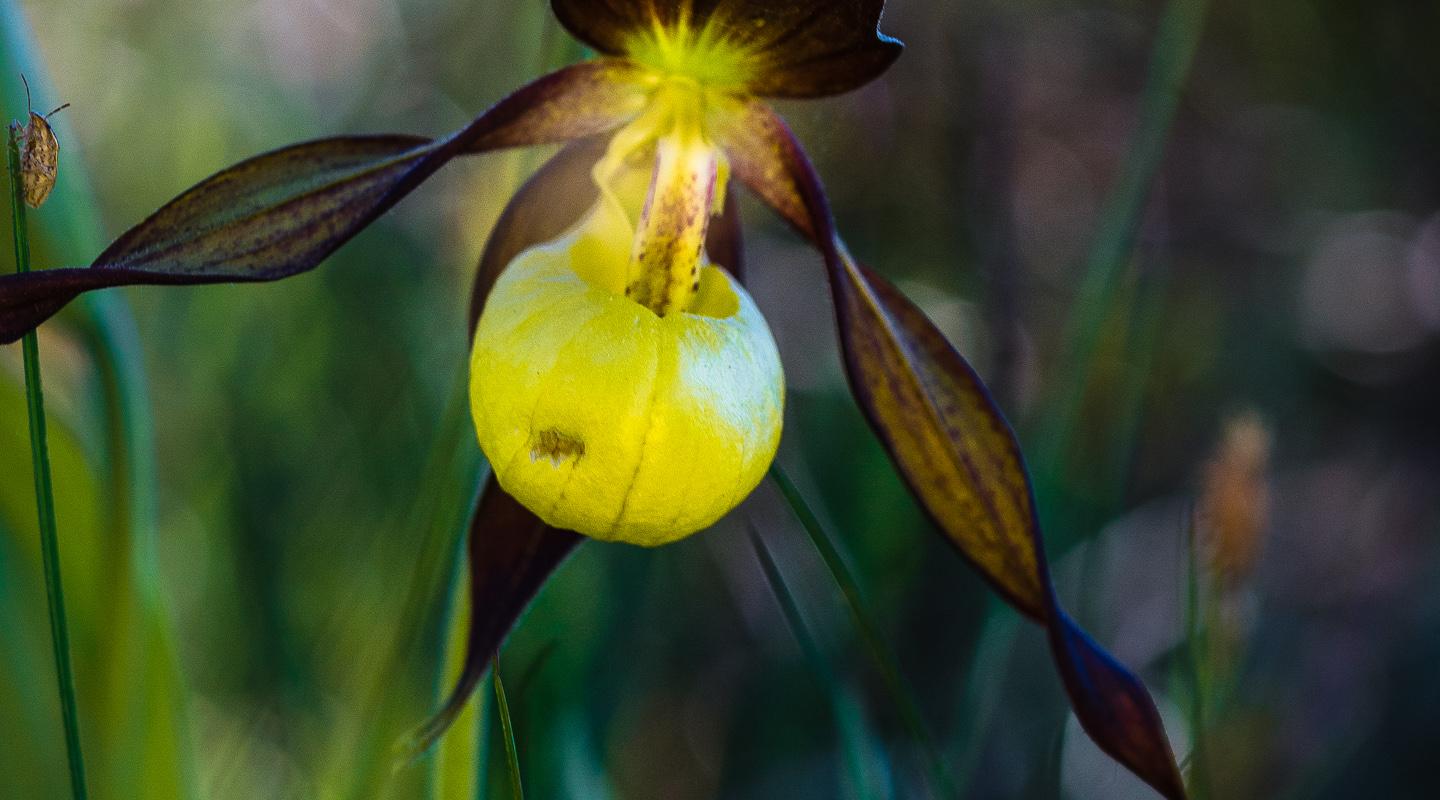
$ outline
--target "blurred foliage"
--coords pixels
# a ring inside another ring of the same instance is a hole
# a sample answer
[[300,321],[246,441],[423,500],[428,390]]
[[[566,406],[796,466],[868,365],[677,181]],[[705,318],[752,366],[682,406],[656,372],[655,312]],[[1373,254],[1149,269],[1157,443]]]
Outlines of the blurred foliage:
[[[1424,797],[1440,704],[1432,667],[1440,647],[1440,494],[1440,155],[1439,6],[1404,1],[1217,0],[1134,254],[1104,314],[1095,363],[1086,367],[1079,428],[1042,496],[1061,594],[1102,642],[1147,677],[1180,753],[1191,752],[1192,664],[1199,663],[1204,767],[1213,797]],[[506,796],[508,783],[489,690],[434,753],[397,770],[392,745],[432,711],[455,663],[457,544],[482,468],[461,397],[467,282],[491,222],[539,157],[532,152],[457,162],[315,272],[274,285],[138,290],[82,302],[41,331],[82,723],[94,797],[333,798]],[[942,3],[890,0],[884,26],[909,48],[885,78],[845,98],[783,107],[817,160],[852,248],[917,299],[986,376],[1031,451],[1072,369],[1065,336],[1104,199],[1132,135],[1158,7],[1119,0]],[[655,552],[588,544],[554,576],[501,655],[526,791],[535,798],[912,797],[923,795],[925,759],[883,691],[837,591],[772,487],[766,486],[716,530]],[[5,6],[5,76],[26,71],[40,107],[74,104],[55,119],[62,150],[56,196],[33,217],[36,267],[85,264],[108,239],[190,184],[243,157],[293,141],[340,132],[445,132],[548,65],[579,57],[538,0],[38,0]],[[775,328],[792,386],[782,462],[841,543],[951,769],[976,797],[1148,797],[1070,723],[1042,641],[1001,606],[920,515],[844,390],[818,260],[753,203],[746,207],[753,292]],[[62,797],[65,773],[38,555],[17,347],[0,350],[0,798]],[[1202,625],[1186,637],[1189,510],[1242,503],[1260,481],[1269,497],[1242,575],[1197,565]],[[1273,443],[1265,469],[1222,475],[1228,422],[1252,409]],[[814,654],[797,643],[745,531],[758,528],[806,624]],[[10,117],[24,111],[19,79],[0,79]],[[817,678],[816,652],[834,677]]]

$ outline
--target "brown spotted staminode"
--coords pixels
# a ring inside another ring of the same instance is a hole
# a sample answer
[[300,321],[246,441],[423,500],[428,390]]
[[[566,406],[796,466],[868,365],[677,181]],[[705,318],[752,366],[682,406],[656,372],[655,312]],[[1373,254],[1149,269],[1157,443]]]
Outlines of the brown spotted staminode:
[[17,122],[11,124],[11,135],[19,142],[22,196],[25,203],[32,208],[39,208],[50,195],[56,183],[58,172],[58,141],[48,121],[49,117],[70,105],[65,103],[42,116],[31,109],[28,83],[22,74],[22,81],[26,87],[28,123],[23,126]]

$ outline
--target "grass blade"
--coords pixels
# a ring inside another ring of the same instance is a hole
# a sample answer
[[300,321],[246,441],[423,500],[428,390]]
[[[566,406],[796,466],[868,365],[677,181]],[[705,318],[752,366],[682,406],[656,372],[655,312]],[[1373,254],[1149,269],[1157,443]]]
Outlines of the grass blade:
[[1192,745],[1189,768],[1189,789],[1194,800],[1206,800],[1210,795],[1209,776],[1206,770],[1205,738],[1206,734],[1204,718],[1205,700],[1203,674],[1204,643],[1200,619],[1201,613],[1199,555],[1196,525],[1193,514],[1186,529],[1187,557],[1185,612],[1185,664],[1190,685],[1191,739]]
[[[369,687],[359,728],[340,745],[345,756],[335,759],[348,770],[347,800],[368,800],[386,793],[399,770],[416,754],[402,752],[399,764],[393,759],[397,732],[413,724],[417,704],[430,705],[434,698],[397,691],[421,665],[422,654],[428,652],[426,642],[427,621],[436,610],[436,596],[453,594],[460,582],[445,577],[464,565],[466,518],[473,508],[473,502],[456,503],[456,498],[473,497],[483,480],[482,463],[477,449],[464,447],[468,424],[468,380],[463,370],[457,370],[443,409],[431,435],[419,483],[424,489],[412,505],[392,522],[395,529],[417,531],[416,555],[408,571],[407,589],[388,626],[397,632],[385,649],[384,664]],[[445,671],[443,662],[436,669]]]
[[[850,391],[911,491],[940,531],[1015,608],[1046,627],[1054,660],[1078,719],[1100,748],[1169,798],[1184,798],[1183,782],[1156,706],[1143,683],[1080,628],[1061,607],[1046,564],[1031,478],[1013,431],[973,369],[927,315],[887,279],[852,258],[837,235],[819,176],[788,126],[766,107],[752,103],[746,114],[748,134],[731,135],[728,147],[735,173],[815,244],[825,258]],[[764,144],[765,150],[757,157],[735,150],[737,145]],[[827,549],[812,535],[823,556]],[[833,570],[840,559],[829,558]]]
[[[23,337],[23,356],[33,470],[45,581],[55,663],[65,736],[67,760],[73,797],[82,800],[87,797],[84,762],[80,739],[73,671],[71,662],[68,625],[65,609],[49,458],[37,335],[32,331]],[[11,188],[12,218],[17,273],[29,272],[29,246],[24,198],[20,179],[20,156],[17,138],[19,131],[12,128],[8,145],[8,162]]]
[[857,582],[845,564],[833,542],[784,470],[778,463],[771,466],[770,475],[806,532],[844,598],[854,624],[904,725],[924,751],[935,794],[947,797],[958,797],[958,790],[919,711],[918,706],[901,678],[897,661],[865,604]]
[[[838,727],[844,727],[846,710],[842,692],[828,661],[821,652],[806,624],[797,603],[772,555],[752,525],[749,530],[749,537],[764,574],[790,629],[812,670],[828,696]],[[861,754],[847,741],[844,748],[846,770],[856,797],[865,796],[868,785],[865,768],[861,762]]]
[[1085,265],[1083,278],[1063,340],[1069,344],[1067,355],[1058,362],[1069,367],[1059,386],[1068,387],[1045,421],[1037,470],[1040,475],[1055,475],[1065,454],[1070,451],[1070,437],[1075,429],[1089,373],[1113,295],[1129,255],[1133,252],[1145,207],[1165,152],[1165,148],[1203,29],[1210,0],[1172,0],[1166,6],[1152,53],[1139,116],[1139,127],[1102,212],[1098,230]]
[[491,658],[491,667],[496,703],[506,755],[508,772],[513,800],[523,800],[524,796],[517,750],[509,708],[502,680],[498,668],[498,659]]
[[[65,321],[91,358],[100,378],[86,395],[94,396],[98,438],[90,439],[103,457],[93,462],[106,488],[104,524],[75,524],[67,513],[66,562],[71,584],[66,611],[72,630],[89,754],[86,764],[89,783],[122,796],[142,796],[150,800],[180,800],[199,796],[187,703],[168,611],[162,598],[156,552],[158,518],[153,423],[138,332],[124,294],[103,292],[80,297]],[[42,213],[29,215],[27,232],[36,263],[83,263],[108,244],[85,160],[68,144],[79,140],[73,125],[90,116],[88,112],[55,116],[49,121],[62,144],[61,176]],[[12,78],[0,82],[0,99],[8,109],[26,109],[24,86],[15,76],[25,74],[34,97],[53,106],[55,95],[25,11],[15,0],[0,3],[0,72]],[[55,501],[69,510],[77,488],[58,443],[65,433],[52,415],[48,429],[53,474],[61,476]]]
[[961,790],[969,790],[975,782],[987,749],[989,728],[999,714],[1003,697],[1003,682],[1022,623],[1019,616],[1001,611],[1003,604],[992,600],[973,650],[962,693],[959,713],[954,716],[961,722],[954,738],[960,744],[955,772]]
[[[449,800],[456,797],[473,800],[482,796],[482,789],[487,780],[484,743],[488,735],[488,708],[482,695],[464,709],[457,718],[448,735],[437,742],[433,764],[433,779],[429,783],[427,796],[433,800]],[[445,623],[444,654],[441,660],[442,672],[437,677],[435,702],[443,702],[445,692],[458,680],[464,665],[470,625],[468,574],[463,559],[456,558],[448,606],[448,619]]]

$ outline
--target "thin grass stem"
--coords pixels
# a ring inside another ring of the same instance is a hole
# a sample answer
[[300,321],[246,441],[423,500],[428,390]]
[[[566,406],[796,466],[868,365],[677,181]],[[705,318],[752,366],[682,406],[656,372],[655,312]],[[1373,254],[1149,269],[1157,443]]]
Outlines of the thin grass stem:
[[[842,724],[841,689],[833,671],[811,634],[797,603],[772,555],[752,526],[749,530],[750,540],[766,578],[791,631],[816,677],[826,691],[836,716],[837,726]],[[852,784],[858,794],[863,794],[866,787],[863,767],[853,749],[846,747],[845,752],[847,770]]]
[[924,751],[934,793],[947,797],[958,797],[958,790],[921,715],[917,704],[901,677],[897,659],[882,636],[879,628],[864,601],[858,583],[841,557],[834,543],[783,468],[776,462],[770,469],[770,475],[801,524],[844,597],[854,625],[859,633],[902,722]]
[[960,744],[954,773],[959,787],[969,796],[985,755],[988,729],[1001,710],[1003,682],[1023,620],[1019,615],[1005,611],[1003,601],[990,597],[988,601],[983,625],[973,649],[959,711],[956,715],[959,725],[954,739]]
[[[84,762],[80,739],[76,698],[62,583],[53,491],[50,468],[37,334],[33,331],[23,337],[23,356],[32,461],[44,575],[72,795],[77,800],[84,800],[87,796]],[[8,149],[16,271],[22,273],[29,271],[29,245],[25,206],[20,178],[19,125],[11,127]]]
[[1145,208],[1164,156],[1166,146],[1204,26],[1210,0],[1171,0],[1166,6],[1152,53],[1139,114],[1139,126],[1118,176],[1102,210],[1098,230],[1083,271],[1084,278],[1065,329],[1066,355],[1059,363],[1069,365],[1060,386],[1067,388],[1056,406],[1051,410],[1044,434],[1038,440],[1044,443],[1037,463],[1045,474],[1054,474],[1063,455],[1068,452],[1092,363],[1122,270],[1134,249]]
[[1206,800],[1211,795],[1206,767],[1204,710],[1205,706],[1205,691],[1202,677],[1204,652],[1200,617],[1201,613],[1200,590],[1201,577],[1198,562],[1197,527],[1192,513],[1187,530],[1186,623],[1186,664],[1190,686],[1191,749],[1189,771],[1189,789],[1192,800]]
[[491,664],[497,712],[499,717],[507,761],[507,768],[511,790],[512,800],[523,800],[524,796],[517,748],[515,740],[511,716],[506,695],[498,668],[498,660],[493,658]]

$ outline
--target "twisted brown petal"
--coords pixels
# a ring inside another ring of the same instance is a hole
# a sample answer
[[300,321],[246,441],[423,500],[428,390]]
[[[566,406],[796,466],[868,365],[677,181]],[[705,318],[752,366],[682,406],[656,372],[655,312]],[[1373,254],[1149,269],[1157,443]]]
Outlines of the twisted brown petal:
[[244,161],[204,180],[122,235],[87,268],[67,268],[0,277],[0,343],[12,342],[44,321],[81,292],[113,286],[272,281],[312,269],[456,155],[585,137],[617,127],[639,111],[646,93],[634,68],[617,60],[600,60],[562,69],[523,87],[455,133],[436,141],[402,135],[338,137],[294,145]]
[[1078,720],[1100,747],[1168,798],[1184,798],[1184,785],[1155,705],[1141,682],[1078,628],[1061,609],[1050,580],[1029,479],[1016,438],[978,376],[925,315],[884,278],[853,260],[838,239],[823,190],[810,162],[783,121],[762,104],[754,101],[729,135],[726,150],[735,174],[821,251],[827,266],[847,373],[853,393],[913,493],[941,531],[1010,603],[1048,629],[1052,652]]
[[745,55],[751,77],[743,89],[761,96],[805,98],[838,94],[860,87],[882,74],[903,51],[902,43],[877,31],[884,4],[882,0],[551,0],[555,14],[572,34],[601,52],[613,55],[628,55],[636,38],[653,34],[654,29],[700,31]]

